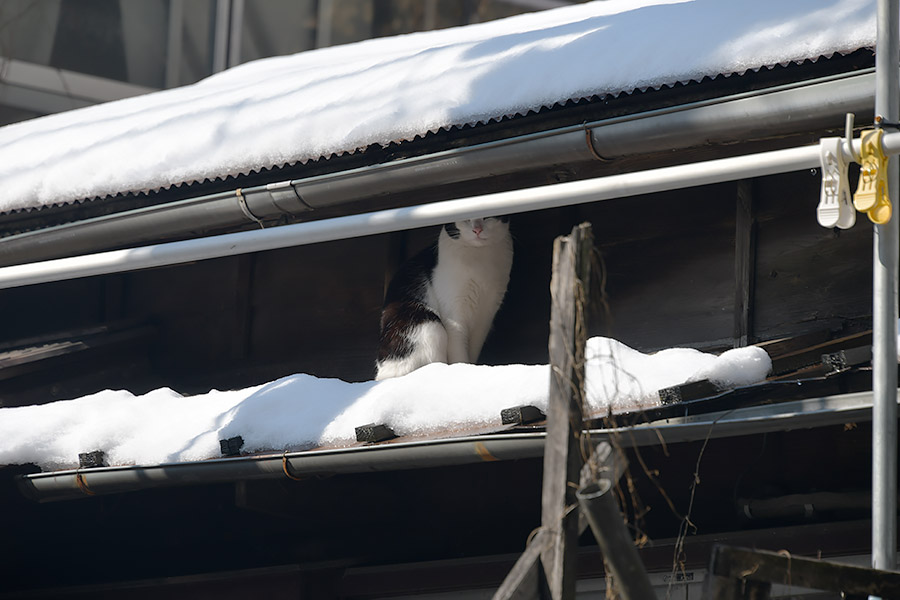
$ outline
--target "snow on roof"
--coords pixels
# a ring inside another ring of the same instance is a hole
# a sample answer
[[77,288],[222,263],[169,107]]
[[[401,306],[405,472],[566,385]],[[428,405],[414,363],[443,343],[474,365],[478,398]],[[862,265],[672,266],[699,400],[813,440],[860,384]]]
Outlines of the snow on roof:
[[194,85],[58,114],[0,128],[0,211],[6,212],[129,192],[151,191],[177,184],[242,174],[407,139],[444,128],[522,114],[572,99],[625,92],[793,62],[875,46],[875,0],[757,0],[751,4],[716,0],[606,0],[457,28],[385,38],[256,61],[216,75]]
[[[433,363],[403,377],[377,382],[353,383],[304,375],[289,376],[267,384],[236,391],[215,391],[187,398],[169,389],[160,389],[141,396],[109,390],[81,398],[42,405],[0,409],[0,465],[34,463],[46,470],[78,467],[78,453],[104,450],[111,465],[150,465],[220,457],[219,440],[242,436],[245,452],[281,450],[326,445],[344,445],[355,442],[355,427],[375,423],[388,425],[400,436],[423,435],[453,429],[500,425],[501,410],[529,404],[546,410],[550,371],[546,365],[487,366]],[[651,405],[660,402],[656,390],[690,381],[705,379],[730,387],[761,382],[772,367],[767,352],[755,346],[730,350],[718,356],[680,347],[646,355],[608,338],[591,338],[587,348],[587,395],[591,411],[606,414],[608,406],[620,412],[650,398]]]

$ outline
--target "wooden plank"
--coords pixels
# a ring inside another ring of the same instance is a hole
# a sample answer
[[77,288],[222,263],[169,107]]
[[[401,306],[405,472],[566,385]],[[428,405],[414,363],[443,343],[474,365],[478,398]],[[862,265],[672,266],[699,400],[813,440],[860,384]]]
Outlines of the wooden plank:
[[581,481],[581,470],[584,465],[580,435],[583,430],[584,358],[586,330],[584,319],[590,285],[590,269],[593,240],[589,223],[574,228],[570,236],[557,238],[554,243],[551,294],[550,336],[548,341],[551,373],[547,418],[542,496],[542,522],[540,532],[527,548],[494,596],[494,600],[551,598],[557,600],[573,598],[575,593],[578,536],[584,529],[585,521],[579,519],[581,512],[568,509],[576,502],[575,492]]
[[540,561],[541,553],[548,543],[548,538],[543,532],[539,532],[516,562],[492,598],[494,600],[542,600],[551,596],[545,579],[542,574]]
[[742,180],[737,183],[735,228],[735,289],[734,312],[734,347],[746,347],[753,339],[753,300],[755,279],[756,253],[756,220],[753,196],[753,184],[751,180]]
[[542,529],[549,532],[549,541],[540,555],[552,599],[574,598],[576,575],[576,555],[578,535],[578,512],[567,509],[576,503],[575,492],[579,484],[583,461],[580,436],[583,429],[584,349],[586,333],[584,314],[590,282],[590,257],[594,246],[589,224],[581,224],[573,229],[570,236],[557,238],[554,243],[554,254],[551,284],[551,306],[549,348],[551,375],[548,406],[542,493]]
[[535,406],[526,405],[501,410],[501,420],[504,425],[522,425],[544,420],[546,417],[545,413]]
[[92,451],[78,454],[80,468],[89,468],[104,467],[108,466],[107,458],[105,452],[101,450]]
[[658,392],[660,399],[663,404],[670,404],[712,397],[721,394],[723,389],[708,380],[699,380],[701,381],[692,382],[661,389]]
[[[715,397],[686,401],[628,413],[616,414],[615,419],[618,426],[627,426],[667,419],[735,409],[751,406],[768,405],[814,397],[819,397],[871,390],[871,373],[868,369],[852,370],[826,376],[820,363],[815,373],[810,372],[801,380],[796,380],[796,375],[786,376],[780,380],[771,378],[766,382],[722,392]],[[608,426],[605,415],[586,422],[589,428],[598,428]]]
[[240,451],[244,443],[242,436],[237,436],[226,439],[219,440],[221,454],[225,457],[232,457],[240,455]]
[[776,375],[796,370],[821,363],[822,355],[845,349],[858,347],[862,345],[871,345],[872,337],[872,331],[865,331],[825,342],[773,358],[773,367],[772,372]]
[[135,345],[157,334],[155,327],[145,325],[123,330],[104,328],[99,328],[81,337],[50,342],[38,346],[26,347],[0,352],[0,380],[12,378],[25,373],[48,367],[42,362],[57,358],[58,361],[71,360],[70,356],[115,346]]
[[872,349],[871,345],[867,345],[854,348],[845,349],[833,353],[823,354],[821,358],[823,364],[830,373],[840,372],[854,367],[870,363],[872,359]]
[[799,351],[828,341],[831,337],[831,332],[824,329],[800,335],[769,340],[754,344],[762,348],[774,359],[783,355]]
[[253,289],[256,260],[256,254],[246,254],[238,257],[235,268],[234,310],[234,334],[231,340],[231,357],[238,361],[246,359],[250,352],[252,340],[253,310]]
[[853,596],[864,595],[886,598],[900,598],[900,573],[842,564],[779,553],[722,546],[716,546],[713,550],[709,570],[711,575],[737,580],[765,582],[837,592]]
[[383,295],[385,295],[391,280],[405,260],[409,258],[408,253],[408,235],[406,231],[399,231],[388,234],[388,239],[386,261],[386,267],[384,277]]
[[355,432],[356,438],[358,442],[369,442],[371,443],[383,441],[397,437],[394,431],[389,427],[383,424],[374,424],[374,423],[356,427]]

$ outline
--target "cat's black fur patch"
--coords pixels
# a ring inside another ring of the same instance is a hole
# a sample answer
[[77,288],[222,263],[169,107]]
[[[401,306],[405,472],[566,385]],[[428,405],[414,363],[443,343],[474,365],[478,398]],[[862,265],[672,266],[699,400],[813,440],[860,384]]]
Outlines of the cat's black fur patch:
[[379,343],[378,360],[383,361],[390,359],[401,359],[407,357],[413,352],[414,348],[406,333],[417,325],[431,321],[440,321],[439,316],[422,304],[417,302],[405,302],[397,301],[389,304],[384,307],[381,320],[381,331]]
[[414,351],[406,333],[417,325],[431,321],[441,321],[438,316],[424,305],[411,299],[416,298],[427,283],[437,263],[437,247],[433,246],[423,250],[404,263],[389,284],[385,297],[381,320],[381,333],[379,343],[378,360],[383,361],[390,358],[404,358]]

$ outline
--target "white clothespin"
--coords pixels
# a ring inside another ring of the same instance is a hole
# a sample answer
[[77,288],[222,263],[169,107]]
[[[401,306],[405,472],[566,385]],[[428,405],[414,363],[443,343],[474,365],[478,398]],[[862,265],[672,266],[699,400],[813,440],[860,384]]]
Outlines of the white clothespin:
[[817,218],[820,225],[828,228],[837,227],[841,229],[847,229],[853,226],[856,220],[856,212],[852,204],[848,178],[848,167],[841,150],[842,138],[836,137],[820,139],[820,159],[822,171],[822,180],[820,202],[817,208]]

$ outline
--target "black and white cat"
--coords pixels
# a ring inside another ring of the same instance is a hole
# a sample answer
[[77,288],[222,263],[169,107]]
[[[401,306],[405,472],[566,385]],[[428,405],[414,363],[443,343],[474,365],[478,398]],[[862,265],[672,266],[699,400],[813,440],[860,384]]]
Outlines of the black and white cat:
[[513,245],[506,216],[465,220],[445,225],[441,231],[436,246],[426,249],[405,263],[391,281],[386,294],[381,320],[381,331],[375,379],[380,380],[403,375],[432,362],[455,363],[474,363],[478,357],[506,291],[513,258]]

